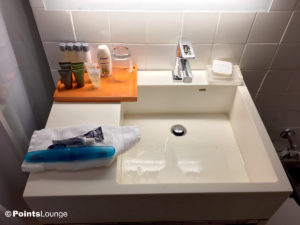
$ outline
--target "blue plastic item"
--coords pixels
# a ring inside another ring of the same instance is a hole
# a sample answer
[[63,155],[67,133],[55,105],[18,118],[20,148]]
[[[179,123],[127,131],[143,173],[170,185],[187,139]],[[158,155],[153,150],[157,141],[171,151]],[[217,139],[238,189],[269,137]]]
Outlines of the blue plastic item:
[[80,146],[80,147],[58,148],[56,148],[48,150],[41,150],[29,152],[25,154],[25,161],[30,163],[53,162],[65,162],[78,161],[98,159],[106,158],[110,158],[114,156],[115,154],[115,148],[110,146]]

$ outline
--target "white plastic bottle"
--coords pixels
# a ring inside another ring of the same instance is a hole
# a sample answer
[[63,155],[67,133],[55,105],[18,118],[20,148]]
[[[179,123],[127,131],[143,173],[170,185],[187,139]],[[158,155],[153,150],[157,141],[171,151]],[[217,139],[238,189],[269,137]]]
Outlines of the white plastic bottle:
[[74,43],[71,42],[67,43],[66,48],[66,52],[67,50],[66,54],[69,62],[73,62],[71,63],[75,62],[76,58],[75,53],[75,51],[73,51],[73,44]]
[[107,45],[98,45],[97,53],[97,57],[100,68],[100,72],[101,76],[110,76],[112,73],[112,61],[110,51]]
[[92,63],[91,53],[90,51],[89,44],[87,43],[82,43],[83,60],[85,63]]
[[76,58],[75,62],[83,62],[82,51],[82,47],[81,43],[77,42],[76,42],[73,47],[73,49],[75,52]]
[[60,62],[68,62],[66,47],[66,43],[62,42],[60,44],[59,42],[60,56]]

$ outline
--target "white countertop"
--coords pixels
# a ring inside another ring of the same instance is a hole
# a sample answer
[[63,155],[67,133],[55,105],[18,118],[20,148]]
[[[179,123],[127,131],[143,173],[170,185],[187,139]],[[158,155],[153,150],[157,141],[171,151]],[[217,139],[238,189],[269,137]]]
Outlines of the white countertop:
[[[253,183],[211,184],[207,183],[203,184],[155,184],[155,189],[153,185],[130,185],[118,184],[116,180],[117,172],[117,159],[110,168],[98,168],[82,171],[72,172],[52,171],[48,171],[41,173],[30,173],[23,195],[25,197],[54,196],[71,196],[116,195],[145,194],[194,193],[218,193],[241,192],[249,192],[265,190],[266,192],[273,191],[288,191],[290,187],[285,184],[276,186],[274,183],[261,183],[259,189],[257,189],[257,184]],[[47,128],[60,127],[85,123],[96,123],[100,125],[120,125],[121,107],[121,103],[60,103],[54,102],[46,125]],[[158,77],[165,77],[165,79],[160,80],[160,84],[169,85],[173,85],[171,77],[170,71],[166,71],[150,72],[157,75],[152,76],[146,72],[139,72],[139,81],[138,85],[154,85],[157,81]],[[195,71],[193,85],[208,85],[205,76],[205,71]]]

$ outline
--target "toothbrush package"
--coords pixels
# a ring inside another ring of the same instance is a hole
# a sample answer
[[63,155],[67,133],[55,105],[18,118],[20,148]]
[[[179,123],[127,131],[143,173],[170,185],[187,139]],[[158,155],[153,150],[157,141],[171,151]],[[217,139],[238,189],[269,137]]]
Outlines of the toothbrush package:
[[127,151],[135,145],[140,139],[140,132],[137,126],[99,126],[91,124],[84,124],[84,125],[60,128],[47,128],[35,131],[34,132],[31,138],[29,149],[22,164],[22,171],[27,172],[40,172],[48,170],[66,170],[73,171],[86,169],[96,167],[101,167],[110,166],[111,164],[118,155]]

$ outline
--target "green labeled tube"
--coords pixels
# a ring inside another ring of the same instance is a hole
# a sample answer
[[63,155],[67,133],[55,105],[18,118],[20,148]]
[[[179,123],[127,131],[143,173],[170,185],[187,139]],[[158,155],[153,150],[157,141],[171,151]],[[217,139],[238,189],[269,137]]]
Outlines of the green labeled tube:
[[72,87],[72,71],[69,69],[61,69],[63,70],[58,70],[59,73],[62,79],[63,84],[64,84],[66,89],[71,89]]
[[72,71],[75,77],[77,84],[78,87],[83,87],[85,85],[84,76],[84,68],[80,69],[72,69]]

